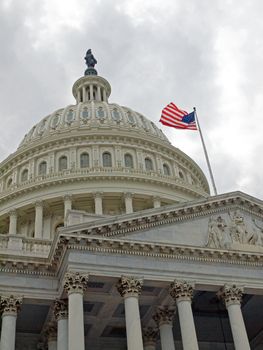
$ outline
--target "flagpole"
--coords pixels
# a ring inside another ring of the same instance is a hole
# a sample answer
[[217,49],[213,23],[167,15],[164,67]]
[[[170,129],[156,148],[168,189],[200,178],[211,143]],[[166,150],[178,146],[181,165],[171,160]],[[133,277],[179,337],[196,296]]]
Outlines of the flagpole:
[[199,121],[197,116],[196,109],[194,106],[193,111],[194,109],[195,118],[198,128],[198,129],[200,136],[204,152],[208,168],[210,176],[213,189],[215,195],[217,195],[217,191],[213,175],[212,170],[209,159],[205,144],[202,133]]

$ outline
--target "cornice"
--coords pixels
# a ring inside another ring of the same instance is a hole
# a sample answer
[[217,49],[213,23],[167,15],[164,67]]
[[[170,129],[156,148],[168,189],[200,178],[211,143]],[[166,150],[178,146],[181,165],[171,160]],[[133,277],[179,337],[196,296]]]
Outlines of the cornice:
[[[55,134],[56,138],[54,139],[51,137],[38,141],[40,142],[35,141],[28,145],[27,147],[20,149],[13,153],[0,164],[0,169],[3,173],[9,171],[13,165],[21,161],[25,162],[27,158],[31,158],[37,155],[41,152],[47,152],[54,149],[54,147],[70,147],[69,141],[74,145],[81,146],[81,142],[89,140],[89,144],[91,147],[90,141],[101,140],[101,138],[108,140],[112,143],[113,141],[118,144],[116,138],[126,140],[130,140],[133,144],[134,147],[140,147],[144,144],[145,146],[149,145],[154,152],[157,149],[163,153],[163,155],[167,155],[171,153],[176,156],[176,162],[183,167],[185,167],[193,173],[202,183],[202,185],[208,189],[208,185],[203,172],[199,166],[188,156],[180,150],[166,141],[162,140],[149,138],[144,134],[137,137],[134,135],[130,136],[124,132],[130,132],[125,130],[120,135],[120,130],[116,130],[116,135],[112,135],[112,129],[110,134],[105,133],[105,130],[95,130],[88,135],[80,133],[79,129],[71,128],[71,134],[68,135],[63,132]],[[74,135],[74,130],[77,133]],[[126,143],[125,146],[129,146]]]
[[156,184],[173,189],[177,189],[196,197],[206,197],[209,195],[200,188],[190,184],[177,178],[162,175],[156,172],[150,172],[136,170],[129,172],[124,168],[118,168],[114,169],[110,172],[108,169],[102,168],[89,168],[88,171],[78,170],[66,170],[62,172],[50,174],[46,176],[41,176],[31,179],[24,183],[16,186],[17,187],[1,193],[0,196],[1,201],[3,202],[9,199],[15,198],[19,195],[48,187],[53,186],[75,182],[84,181],[109,180],[145,182],[148,183]]

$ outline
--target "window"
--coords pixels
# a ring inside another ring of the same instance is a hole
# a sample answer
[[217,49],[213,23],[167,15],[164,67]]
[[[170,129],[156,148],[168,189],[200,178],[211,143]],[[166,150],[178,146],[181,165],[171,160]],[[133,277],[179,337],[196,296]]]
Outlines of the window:
[[145,167],[147,171],[149,171],[153,170],[153,164],[151,159],[149,158],[145,158]]
[[104,152],[102,157],[103,159],[103,167],[112,167],[112,163],[111,154],[108,152]]
[[184,180],[185,178],[185,177],[182,171],[180,169],[179,173],[179,177]]
[[97,111],[97,117],[99,120],[103,120],[105,117],[104,111],[102,107],[99,107]]
[[169,176],[170,174],[170,169],[168,165],[167,164],[163,164],[163,171],[164,175],[165,175]]
[[132,116],[131,112],[128,111],[127,114],[128,122],[133,125],[135,124],[135,120],[133,114]]
[[67,157],[65,156],[61,156],[59,159],[59,171],[61,171],[67,169],[68,165],[67,164]]
[[124,159],[125,167],[133,168],[133,157],[129,154],[125,154]]
[[47,171],[47,163],[44,161],[40,163],[38,169],[38,174],[41,175],[46,175]]
[[13,181],[12,182],[12,178],[9,178],[7,182],[7,188],[9,188],[11,186]]
[[89,154],[87,153],[82,153],[80,156],[80,167],[82,168],[89,167]]
[[114,121],[119,122],[121,121],[121,117],[117,109],[115,109],[117,108],[113,109],[112,113],[112,117]]
[[84,107],[82,113],[82,119],[84,120],[88,120],[90,117],[89,112],[87,107]]
[[73,122],[74,118],[74,114],[73,110],[69,110],[66,117],[66,122],[70,124],[71,123]]
[[23,182],[28,180],[28,170],[26,169],[24,169],[21,175],[21,181]]

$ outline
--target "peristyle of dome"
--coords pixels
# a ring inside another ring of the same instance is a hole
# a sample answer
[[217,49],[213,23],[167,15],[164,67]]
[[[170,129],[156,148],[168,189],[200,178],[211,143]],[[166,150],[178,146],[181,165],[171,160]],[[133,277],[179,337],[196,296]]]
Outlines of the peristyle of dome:
[[[7,217],[12,209],[20,218],[18,224],[20,232],[28,236],[36,236],[34,225],[35,205],[40,199],[44,205],[45,216],[47,223],[44,223],[44,229],[39,238],[51,238],[57,226],[64,224],[65,196],[70,197],[70,208],[101,215],[116,215],[209,196],[208,183],[202,171],[193,160],[172,145],[159,128],[150,120],[130,108],[107,102],[112,90],[108,81],[98,75],[86,75],[77,80],[73,86],[73,94],[77,103],[58,110],[43,119],[30,130],[15,152],[0,164],[0,232],[7,232]],[[49,220],[48,207],[55,213]],[[21,217],[27,217],[26,221]]]

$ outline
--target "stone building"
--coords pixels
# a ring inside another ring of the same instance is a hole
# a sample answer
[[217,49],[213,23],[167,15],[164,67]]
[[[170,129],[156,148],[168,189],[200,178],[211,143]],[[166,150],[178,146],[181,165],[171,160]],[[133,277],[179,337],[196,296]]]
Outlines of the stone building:
[[261,201],[239,192],[210,196],[208,183],[202,171],[194,161],[181,151],[173,146],[159,128],[147,118],[127,107],[108,102],[111,91],[111,85],[93,69],[74,83],[72,91],[77,103],[58,110],[44,118],[29,131],[15,152],[0,164],[0,302],[2,314],[0,350],[48,349],[53,350],[125,350],[183,349],[188,350],[232,350],[263,349],[263,271],[263,209]]

